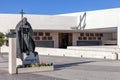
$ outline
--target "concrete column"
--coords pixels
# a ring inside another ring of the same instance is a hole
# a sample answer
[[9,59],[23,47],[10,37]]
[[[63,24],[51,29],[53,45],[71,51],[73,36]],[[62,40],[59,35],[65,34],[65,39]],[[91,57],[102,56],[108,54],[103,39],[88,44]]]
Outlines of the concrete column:
[[14,38],[9,38],[9,50],[10,48],[9,53],[9,65],[8,68],[9,66],[8,70],[9,68],[9,73],[12,74],[16,74],[16,39]]
[[118,25],[117,30],[117,44],[120,49],[120,27]]
[[120,14],[119,16],[120,12],[120,11],[117,11],[117,15],[116,13],[117,17],[117,44],[120,49]]

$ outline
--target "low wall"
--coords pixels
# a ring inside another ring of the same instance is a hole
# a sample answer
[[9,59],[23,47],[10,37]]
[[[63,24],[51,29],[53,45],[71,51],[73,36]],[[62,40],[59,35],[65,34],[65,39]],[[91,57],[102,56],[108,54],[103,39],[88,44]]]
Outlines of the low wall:
[[4,53],[8,53],[10,50],[11,49],[7,46],[3,45],[1,48],[1,52]]
[[[120,61],[120,49],[116,46],[85,46],[87,47],[83,46],[82,47],[78,46],[72,46],[70,47],[69,45],[67,49],[54,48],[50,48],[36,47],[36,51],[41,55],[48,55],[59,56],[63,56],[78,57],[93,58],[107,59],[111,59],[115,60],[119,59]],[[10,51],[10,47],[4,46],[1,47],[1,52],[4,53],[9,53]]]
[[[91,46],[85,47],[84,46],[82,47],[74,46],[70,47],[69,45],[68,49],[64,49],[54,48],[46,48],[38,47],[37,46],[36,51],[38,51],[40,55],[48,55],[59,56],[63,56],[78,57],[92,58],[96,58],[105,59],[103,58],[107,59],[111,59],[115,60],[119,59],[120,61],[120,49],[117,48],[119,47],[112,46],[114,47],[110,46],[112,47],[106,46],[108,47],[104,46],[93,46],[89,47]],[[7,53],[11,51],[9,51],[10,48],[6,46],[2,46],[1,48],[1,52],[3,53]]]
[[98,52],[98,51],[111,52],[116,55],[116,60],[120,60],[120,48],[117,46],[68,46],[67,49],[72,50],[78,50],[82,51],[80,50],[89,51],[93,51]]
[[94,51],[105,51],[116,52],[120,51],[120,49],[116,46],[68,46],[67,49],[74,50],[81,50]]
[[84,51],[80,50],[74,50],[64,49],[50,48],[44,48],[40,47],[42,48],[38,47],[37,46],[36,51],[41,55],[47,55],[60,56],[64,56],[77,57],[93,58],[107,59],[117,60],[116,59],[117,57],[115,53],[110,51],[88,51],[82,50]]

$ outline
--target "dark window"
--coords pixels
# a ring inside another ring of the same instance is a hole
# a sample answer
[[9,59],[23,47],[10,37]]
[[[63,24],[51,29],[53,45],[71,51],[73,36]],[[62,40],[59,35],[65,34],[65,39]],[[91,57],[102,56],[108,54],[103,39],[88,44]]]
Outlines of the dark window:
[[84,33],[80,33],[80,36],[84,36]]
[[101,40],[101,37],[98,37],[98,40]]
[[37,32],[34,32],[34,36],[37,36]]
[[50,36],[50,33],[49,32],[45,32],[45,36]]
[[97,33],[95,33],[95,36],[99,36],[99,34]]
[[96,37],[93,37],[93,40],[96,40]]
[[46,37],[42,37],[42,40],[47,40],[47,38]]
[[40,37],[35,37],[35,40],[40,40]]
[[100,34],[101,38],[103,35],[101,32]]
[[78,40],[82,40],[82,37],[78,37]]
[[88,40],[92,40],[92,37],[88,37]]
[[92,33],[90,33],[90,36],[94,36],[94,34]]
[[43,32],[39,32],[39,36],[43,36]]
[[49,38],[48,36],[48,40],[52,40],[52,39],[51,35]]
[[89,36],[89,33],[86,33],[86,36]]
[[87,37],[83,37],[83,40],[87,40]]

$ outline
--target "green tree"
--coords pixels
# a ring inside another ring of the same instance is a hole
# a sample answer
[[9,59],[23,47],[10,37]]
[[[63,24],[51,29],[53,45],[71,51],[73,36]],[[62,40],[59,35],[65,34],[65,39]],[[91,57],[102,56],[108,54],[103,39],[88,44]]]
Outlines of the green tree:
[[1,47],[4,43],[4,35],[1,31],[0,34],[0,54],[1,52]]
[[4,36],[4,43],[7,47],[9,43],[8,37],[9,39],[9,33],[5,33]]

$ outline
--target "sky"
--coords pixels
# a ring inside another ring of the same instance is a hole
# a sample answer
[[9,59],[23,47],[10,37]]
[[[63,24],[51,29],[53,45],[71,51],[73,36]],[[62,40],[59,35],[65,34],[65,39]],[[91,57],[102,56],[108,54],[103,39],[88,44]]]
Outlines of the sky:
[[41,14],[48,15],[63,14],[67,13],[82,12],[94,10],[106,9],[113,8],[120,8],[120,0],[0,0],[0,13],[5,13],[9,14],[7,13],[14,14],[19,14],[19,12],[23,9],[26,15],[27,14]]

